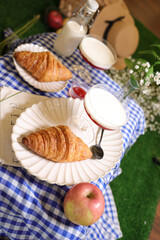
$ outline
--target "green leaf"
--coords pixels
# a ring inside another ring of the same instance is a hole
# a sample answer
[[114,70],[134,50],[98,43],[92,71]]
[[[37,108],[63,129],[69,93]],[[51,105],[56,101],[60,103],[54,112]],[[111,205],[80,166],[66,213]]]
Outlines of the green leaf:
[[142,63],[146,63],[147,61],[144,59],[140,58],[136,61],[139,61],[142,65]]
[[146,74],[146,77],[150,77],[148,76],[153,73],[153,66],[151,66]]
[[156,61],[153,65],[153,66],[160,65],[160,61]]
[[135,65],[135,62],[133,62],[129,59],[125,58],[124,60],[126,64],[127,67],[131,69],[133,69]]
[[160,44],[153,44],[150,46],[158,48],[160,51]]
[[158,54],[153,50],[145,50],[141,51],[138,53],[143,55],[144,54],[148,54],[154,56],[154,58],[159,59],[160,58]]

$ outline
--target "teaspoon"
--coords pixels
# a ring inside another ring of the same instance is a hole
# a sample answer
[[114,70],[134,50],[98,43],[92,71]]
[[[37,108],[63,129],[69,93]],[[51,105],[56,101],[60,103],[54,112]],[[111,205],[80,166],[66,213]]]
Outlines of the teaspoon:
[[100,139],[98,144],[91,146],[91,150],[93,155],[92,158],[95,159],[102,159],[104,155],[104,152],[100,145],[101,145],[102,137],[103,137],[104,129],[101,129],[101,134]]

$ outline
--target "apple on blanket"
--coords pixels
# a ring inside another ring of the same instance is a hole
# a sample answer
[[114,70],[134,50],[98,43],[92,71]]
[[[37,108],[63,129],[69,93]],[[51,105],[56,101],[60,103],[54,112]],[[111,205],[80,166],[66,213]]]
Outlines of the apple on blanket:
[[72,222],[78,225],[88,226],[94,223],[102,216],[105,206],[105,202],[104,197],[101,191],[96,185],[89,183],[84,182],[73,186],[67,193],[64,199],[63,206],[66,217]]

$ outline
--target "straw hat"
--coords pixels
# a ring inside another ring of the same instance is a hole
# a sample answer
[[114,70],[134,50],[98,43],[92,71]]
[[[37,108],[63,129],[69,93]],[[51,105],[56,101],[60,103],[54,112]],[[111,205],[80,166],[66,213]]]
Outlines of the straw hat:
[[117,62],[114,66],[117,69],[121,69],[125,68],[125,64],[124,59],[130,56],[136,51],[139,41],[139,34],[138,30],[135,25],[134,20],[129,11],[124,1],[120,0],[106,0],[104,1],[105,5],[96,18],[94,23],[89,32],[89,33],[94,34],[96,34],[102,37],[108,41],[115,49],[118,57]]

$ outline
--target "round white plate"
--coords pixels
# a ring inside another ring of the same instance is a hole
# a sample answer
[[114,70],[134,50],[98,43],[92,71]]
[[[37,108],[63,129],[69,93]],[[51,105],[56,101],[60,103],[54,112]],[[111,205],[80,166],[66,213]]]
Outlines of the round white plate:
[[[40,90],[48,92],[57,92],[64,89],[66,87],[67,83],[67,81],[44,82],[40,82],[38,81],[28,72],[18,64],[14,57],[13,56],[13,60],[16,68],[19,73],[23,78],[24,80],[34,87]],[[33,44],[23,44],[19,46],[15,49],[15,52],[22,51],[26,51],[39,52],[50,51],[45,48],[41,46]],[[59,60],[56,56],[55,57]]]
[[45,128],[62,124],[70,126],[71,130],[85,142],[88,146],[92,146],[99,138],[100,132],[99,134],[98,128],[89,118],[86,113],[83,106],[83,101],[78,99],[66,98],[53,98],[33,105],[24,111],[17,120],[13,128],[13,132],[11,136],[13,149],[17,158],[23,167],[28,170],[29,173],[36,176],[40,179],[53,184],[64,185],[72,185],[77,183],[94,181],[110,172],[115,166],[115,165],[119,160],[122,150],[122,135],[120,130],[109,131],[105,130],[102,142],[102,147],[104,150],[104,157],[100,160],[96,160],[88,159],[83,161],[70,163],[55,163],[37,155],[25,148],[21,141],[22,137],[33,131],[43,128]]

